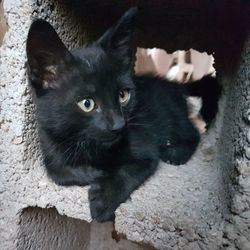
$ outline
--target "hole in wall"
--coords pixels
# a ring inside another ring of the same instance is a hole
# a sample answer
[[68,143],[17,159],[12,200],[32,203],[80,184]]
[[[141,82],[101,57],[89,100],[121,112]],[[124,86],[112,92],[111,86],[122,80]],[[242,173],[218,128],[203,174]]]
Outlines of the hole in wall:
[[17,241],[17,249],[21,250],[26,249],[51,249],[55,250],[59,249],[63,250],[70,249],[87,249],[90,236],[90,225],[86,222],[65,216],[59,214],[55,208],[50,208],[44,209],[37,207],[28,207],[23,210],[20,215],[19,220],[19,225]]
[[[64,215],[60,215],[56,209],[57,208],[49,208],[29,207],[24,209],[20,214],[19,221],[19,225],[17,241],[17,250],[30,249],[46,250],[50,249],[57,250],[76,250],[111,249],[116,250],[120,249],[141,250],[154,250],[154,248],[146,244],[141,245],[127,240],[125,236],[118,235],[115,231],[113,223],[109,222],[105,223],[101,223],[93,222],[89,223],[82,220],[68,217]],[[116,237],[114,240],[114,233]]]

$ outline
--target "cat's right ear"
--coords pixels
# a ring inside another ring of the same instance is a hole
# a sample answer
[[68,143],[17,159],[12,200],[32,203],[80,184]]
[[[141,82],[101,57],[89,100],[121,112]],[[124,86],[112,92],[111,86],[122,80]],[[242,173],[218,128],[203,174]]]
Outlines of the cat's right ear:
[[36,90],[36,91],[53,88],[58,88],[59,80],[65,70],[68,63],[72,60],[72,56],[68,50],[60,39],[53,27],[47,22],[40,19],[36,19],[32,24],[29,30],[26,46],[27,57],[28,61],[28,70],[29,76],[31,83]]
[[111,54],[116,57],[123,62],[124,65],[129,65],[131,64],[132,56],[132,51],[131,53],[132,45],[132,38],[135,27],[135,22],[138,10],[138,8],[137,7],[133,7],[124,13],[124,14],[118,21],[116,25],[112,27],[108,30],[105,33],[101,38],[100,37],[96,43],[96,44],[100,45],[106,52]]

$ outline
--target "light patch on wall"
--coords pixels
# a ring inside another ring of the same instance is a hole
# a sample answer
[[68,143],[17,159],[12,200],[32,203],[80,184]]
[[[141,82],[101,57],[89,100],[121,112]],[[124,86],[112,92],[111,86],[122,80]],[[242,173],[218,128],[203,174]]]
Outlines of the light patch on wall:
[[3,40],[5,34],[8,29],[8,26],[4,16],[3,2],[4,1],[0,0],[0,46],[2,46]]

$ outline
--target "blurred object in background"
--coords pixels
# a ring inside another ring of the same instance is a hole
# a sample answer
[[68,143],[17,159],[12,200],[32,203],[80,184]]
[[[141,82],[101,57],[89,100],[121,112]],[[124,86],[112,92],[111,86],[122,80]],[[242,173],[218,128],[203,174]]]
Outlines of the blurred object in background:
[[160,49],[156,48],[151,49],[137,48],[136,58],[135,69],[136,74],[146,74],[148,73],[160,75],[160,76],[165,78],[170,66],[171,66],[173,60],[173,56],[171,54],[167,54],[165,50]]
[[136,58],[135,69],[136,74],[140,74],[151,73],[156,74],[165,78],[171,81],[176,81],[182,83],[193,81],[200,79],[205,75],[212,74],[210,75],[215,75],[215,70],[213,66],[214,60],[213,56],[209,55],[205,52],[201,53],[195,50],[191,49],[187,51],[179,50],[171,54],[167,54],[165,50],[155,48],[151,49],[137,48]]
[[206,123],[202,118],[200,114],[200,110],[202,106],[202,99],[199,97],[187,97],[187,104],[189,112],[189,118],[194,125],[198,130],[200,134],[202,134],[206,132]]
[[171,81],[175,81],[179,82],[184,83],[191,81],[192,81],[193,77],[194,70],[194,66],[191,62],[191,51],[184,51],[180,50],[173,53],[173,60],[172,64],[168,70],[167,75],[166,73],[166,78]]

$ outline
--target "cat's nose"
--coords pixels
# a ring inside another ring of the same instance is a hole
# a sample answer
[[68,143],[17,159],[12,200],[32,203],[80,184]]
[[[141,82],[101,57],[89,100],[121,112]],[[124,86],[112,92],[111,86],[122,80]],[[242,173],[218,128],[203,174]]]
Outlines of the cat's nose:
[[111,126],[110,129],[113,133],[118,133],[122,131],[123,130],[125,126],[125,122],[123,118],[119,118],[115,120]]

